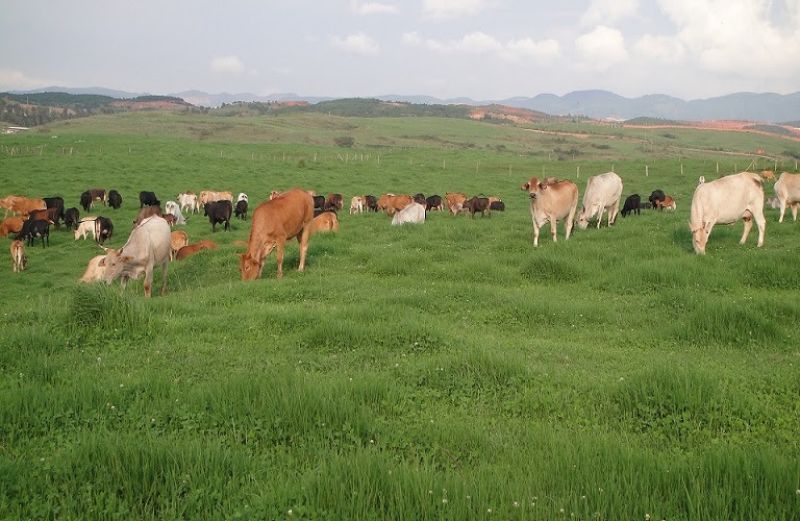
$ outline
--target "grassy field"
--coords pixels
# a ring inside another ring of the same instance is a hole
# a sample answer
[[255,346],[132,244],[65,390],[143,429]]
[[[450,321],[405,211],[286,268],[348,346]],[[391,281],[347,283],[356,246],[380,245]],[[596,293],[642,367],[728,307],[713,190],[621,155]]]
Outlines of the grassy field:
[[[88,187],[116,188],[124,198],[123,209],[95,211],[114,219],[116,248],[126,240],[140,190],[154,190],[163,202],[184,190],[225,189],[248,192],[252,207],[272,190],[294,186],[345,194],[462,191],[502,196],[509,210],[486,219],[430,213],[425,225],[392,228],[386,215],[340,215],[341,232],[312,238],[306,273],[297,273],[298,247],[288,246],[285,279],[276,281],[273,256],[256,283],[240,282],[236,241],[247,239],[249,222],[235,221],[231,233],[216,232],[198,215],[185,226],[191,241],[210,237],[221,246],[170,266],[168,296],[144,300],[141,281],[121,288],[76,283],[98,246],[53,230],[50,249],[28,248],[29,270],[19,275],[0,269],[0,517],[11,519],[644,519],[796,520],[800,511],[800,353],[798,349],[800,224],[777,222],[777,211],[768,209],[765,247],[737,245],[742,225],[715,228],[705,258],[693,255],[687,222],[690,200],[698,175],[711,179],[747,167],[770,168],[774,162],[749,156],[758,147],[793,172],[798,143],[766,137],[692,130],[632,132],[593,126],[529,129],[433,118],[341,118],[323,115],[235,118],[143,112],[75,120],[24,135],[0,136],[0,194],[63,195],[70,207]],[[578,230],[568,242],[543,237],[534,251],[524,181],[541,173],[575,179],[582,195],[587,177],[613,168],[625,180],[625,195],[661,188],[678,200],[676,213],[642,212],[609,228]],[[354,136],[353,149],[333,147],[334,137]]]

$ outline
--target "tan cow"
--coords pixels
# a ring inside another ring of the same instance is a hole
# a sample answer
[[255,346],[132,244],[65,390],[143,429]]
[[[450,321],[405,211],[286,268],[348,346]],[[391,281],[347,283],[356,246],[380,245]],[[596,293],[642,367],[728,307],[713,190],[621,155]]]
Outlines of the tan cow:
[[622,179],[615,172],[608,172],[603,174],[589,177],[583,199],[582,208],[578,220],[579,228],[586,229],[590,220],[597,215],[597,227],[599,230],[604,210],[608,213],[607,222],[609,226],[614,223],[619,209],[620,199],[623,189]]
[[465,193],[461,193],[457,192],[453,193],[448,192],[445,194],[445,198],[448,208],[452,215],[456,215],[462,211],[464,204],[467,200],[467,196]]
[[91,258],[83,275],[78,281],[84,283],[89,283],[102,281],[105,275],[106,267],[106,255],[99,255]]
[[793,220],[797,221],[798,207],[800,204],[800,174],[791,174],[784,171],[779,177],[774,186],[774,190],[779,202],[780,208],[780,215],[779,222],[783,222],[785,211],[787,206],[791,206]]
[[312,220],[311,227],[311,235],[322,232],[339,232],[339,223],[337,215],[335,213],[326,211],[320,214]]
[[199,252],[206,249],[217,249],[217,245],[213,241],[207,240],[201,240],[196,243],[184,246],[179,249],[175,255],[175,260],[183,260],[190,256],[194,255]]
[[24,221],[21,217],[10,217],[3,220],[0,224],[0,237],[6,237],[10,233],[18,233],[21,231]]
[[285,242],[296,237],[300,243],[300,255],[299,272],[304,269],[314,210],[313,198],[305,190],[293,189],[278,197],[260,204],[253,214],[247,252],[240,255],[240,269],[242,280],[253,280],[260,277],[265,260],[274,247],[277,251],[277,278],[282,278]]
[[10,251],[12,262],[12,270],[14,273],[24,271],[27,266],[27,257],[25,254],[25,248],[22,240],[13,240],[10,245]]
[[765,221],[763,213],[764,201],[763,180],[758,174],[747,172],[730,175],[699,185],[695,190],[692,201],[689,226],[692,233],[693,246],[696,254],[704,254],[707,241],[715,224],[732,224],[741,218],[744,222],[744,231],[739,244],[744,244],[755,220],[758,230],[758,247],[763,246],[765,230]]
[[363,213],[365,204],[365,199],[361,196],[355,196],[351,198],[350,208],[349,212],[351,215],[357,213]]
[[218,192],[214,191],[201,191],[199,197],[199,205],[201,209],[206,203],[218,201],[222,200],[226,200],[230,201],[233,207],[233,194],[229,191],[222,191]]
[[568,180],[558,181],[553,178],[547,178],[541,181],[536,177],[532,177],[529,181],[521,186],[522,190],[528,191],[530,199],[530,209],[534,233],[533,240],[534,247],[538,247],[540,228],[549,221],[553,242],[557,242],[557,222],[562,219],[565,224],[565,240],[569,240],[574,223],[578,199],[578,188],[576,184]]
[[25,220],[31,212],[35,210],[46,210],[47,208],[44,200],[40,199],[11,195],[0,200],[0,206],[6,209],[5,216],[7,216],[9,211],[18,214]]
[[403,195],[383,194],[378,200],[378,209],[385,211],[387,215],[391,216],[404,208],[413,202],[413,198],[409,195]]
[[173,261],[178,250],[179,250],[183,247],[188,245],[188,233],[182,230],[177,231],[172,231],[170,235],[170,250],[171,248],[170,257]]

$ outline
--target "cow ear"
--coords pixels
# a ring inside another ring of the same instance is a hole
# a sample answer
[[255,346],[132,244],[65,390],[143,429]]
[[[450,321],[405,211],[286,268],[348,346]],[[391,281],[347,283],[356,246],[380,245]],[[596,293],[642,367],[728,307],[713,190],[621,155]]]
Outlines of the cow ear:
[[538,188],[541,190],[546,190],[547,188],[547,184],[541,182],[538,184]]
[[104,257],[98,262],[98,266],[106,266],[106,258]]
[[526,191],[524,190],[529,190],[530,186],[530,184],[528,181],[521,186],[521,190]]

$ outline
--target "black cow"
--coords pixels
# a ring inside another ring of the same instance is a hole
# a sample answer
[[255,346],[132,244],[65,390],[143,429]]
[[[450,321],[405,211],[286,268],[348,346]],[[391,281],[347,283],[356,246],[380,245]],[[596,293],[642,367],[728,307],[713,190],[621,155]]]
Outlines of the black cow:
[[419,204],[425,204],[427,211],[439,210],[443,210],[443,201],[440,195],[433,195],[426,198],[424,203]]
[[106,240],[111,238],[113,231],[113,226],[112,221],[108,218],[102,216],[98,216],[95,221],[95,237],[97,242],[101,244]]
[[484,197],[473,197],[466,201],[463,208],[471,212],[471,217],[474,218],[475,213],[480,212],[483,218],[486,214],[491,215],[489,207],[489,202],[488,198]]
[[492,201],[490,204],[490,210],[497,211],[505,211],[505,205],[503,201],[499,200],[500,201]]
[[80,214],[78,208],[72,207],[65,211],[64,218],[64,225],[70,229],[77,229],[78,223],[80,220]]
[[325,205],[325,201],[326,201],[324,196],[319,195],[317,196],[313,196],[314,206],[315,210],[317,208],[322,209]]
[[108,205],[115,209],[119,209],[122,204],[122,198],[120,193],[116,190],[109,190],[108,199]]
[[366,206],[369,210],[374,212],[378,212],[379,210],[377,202],[378,201],[376,197],[372,195],[365,195],[364,197]]
[[59,196],[49,197],[42,198],[45,202],[47,209],[54,209],[57,211],[50,213],[56,218],[51,218],[57,226],[60,221],[64,219],[64,207],[65,203],[63,198]]
[[140,205],[140,209],[146,206],[160,206],[160,202],[157,198],[154,192],[145,191],[141,191],[139,194]]
[[665,193],[659,189],[655,189],[651,194],[648,199],[652,206],[653,209],[659,207],[659,202],[663,201],[666,197]]
[[81,194],[80,199],[80,204],[83,208],[85,212],[89,212],[93,202],[92,194],[88,191],[86,191]]
[[235,212],[235,216],[240,219],[246,220],[247,216],[248,206],[248,200],[239,200],[236,205]]
[[414,203],[415,202],[424,206],[427,206],[427,201],[425,195],[422,193],[418,193],[413,196]]
[[638,215],[640,215],[641,199],[639,194],[632,194],[626,198],[621,214],[623,218],[634,211]]
[[224,228],[226,231],[230,229],[230,220],[232,213],[232,203],[228,200],[221,200],[212,202],[206,203],[204,207],[204,215],[208,216],[209,220],[212,225],[212,232],[215,232],[215,227],[217,223],[224,223]]
[[343,195],[336,193],[332,193],[327,195],[328,196],[323,205],[324,210],[332,210],[335,212],[343,208]]
[[34,243],[34,240],[37,236],[41,238],[43,249],[45,246],[45,238],[47,242],[47,246],[49,246],[49,228],[50,222],[47,220],[37,219],[39,220],[28,219],[24,222],[20,231],[15,238],[18,240],[27,240],[28,246],[32,247]]

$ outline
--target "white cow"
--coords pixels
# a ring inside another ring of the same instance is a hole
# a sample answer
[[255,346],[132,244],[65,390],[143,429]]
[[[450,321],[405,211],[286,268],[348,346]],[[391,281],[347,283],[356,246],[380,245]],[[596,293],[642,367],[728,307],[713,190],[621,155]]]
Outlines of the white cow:
[[800,174],[790,174],[784,171],[779,177],[774,186],[775,193],[778,199],[780,207],[780,215],[779,222],[783,222],[785,211],[787,206],[791,206],[791,209],[794,221],[797,221],[798,207],[800,204]]
[[597,228],[599,228],[602,220],[602,215],[604,210],[608,212],[608,226],[614,223],[619,209],[620,199],[623,189],[622,179],[613,171],[588,178],[582,206],[577,225],[582,229],[586,229],[590,220],[597,214]]
[[144,284],[145,297],[150,297],[153,279],[153,271],[156,265],[160,265],[162,269],[162,282],[161,295],[165,294],[167,287],[167,274],[170,257],[170,225],[161,217],[155,215],[145,219],[133,229],[126,244],[118,250],[103,248],[106,252],[106,269],[103,279],[110,285],[116,278],[120,278],[123,289],[129,279],[137,279],[144,273],[145,277]]
[[364,210],[364,197],[360,196],[355,196],[351,198],[350,210],[348,211],[351,215],[355,213],[362,213]]
[[425,206],[415,202],[412,202],[401,210],[394,214],[391,224],[394,225],[401,225],[407,223],[412,223],[417,224],[425,222]]
[[174,201],[167,201],[165,205],[165,213],[173,215],[176,219],[175,224],[180,225],[185,225],[186,221],[181,211],[179,204]]
[[758,248],[764,244],[765,220],[763,213],[764,201],[763,180],[758,174],[747,172],[727,176],[699,185],[693,195],[689,225],[692,235],[694,251],[698,254],[704,254],[707,241],[715,224],[731,224],[740,219],[744,219],[744,231],[739,244],[744,244],[755,220],[758,230]]
[[186,211],[192,213],[199,212],[199,204],[197,195],[192,192],[185,192],[178,195],[177,197],[181,212]]
[[530,202],[530,210],[534,234],[533,245],[538,248],[540,230],[549,220],[553,242],[557,242],[557,222],[562,219],[565,224],[565,240],[569,239],[573,227],[578,198],[578,186],[569,180],[559,181],[551,177],[539,181],[538,177],[532,177],[529,181],[522,185],[521,189],[529,192]]
[[87,216],[80,220],[77,227],[74,231],[75,240],[78,240],[80,238],[85,240],[87,235],[90,235],[92,239],[96,239],[96,217],[92,216]]

